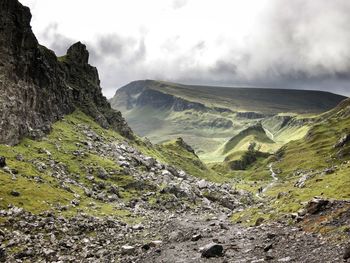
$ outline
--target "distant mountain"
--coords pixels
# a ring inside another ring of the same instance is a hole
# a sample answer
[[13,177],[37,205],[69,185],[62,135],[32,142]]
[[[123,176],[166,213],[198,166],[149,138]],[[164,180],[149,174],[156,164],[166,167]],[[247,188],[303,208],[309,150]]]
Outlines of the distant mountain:
[[[308,121],[295,120],[296,115],[316,115],[329,110],[342,101],[345,97],[327,92],[317,91],[257,88],[199,86],[187,85],[150,80],[142,80],[133,82],[117,90],[115,95],[110,101],[112,107],[121,111],[134,131],[141,136],[145,136],[156,143],[174,139],[181,136],[196,150],[200,157],[207,161],[222,161],[227,152],[221,150],[230,139],[236,136],[242,131],[261,122],[264,130],[272,141],[262,140],[267,144],[262,146],[263,151],[271,152],[290,140],[300,138],[308,131],[305,127],[301,129]],[[240,150],[249,145],[248,138],[254,139],[254,136],[246,136],[243,144],[238,142]]]
[[204,86],[188,85],[150,80],[133,81],[125,86],[117,90],[115,95],[110,101],[113,107],[130,109],[136,107],[148,105],[155,107],[167,108],[173,106],[175,110],[181,110],[194,107],[197,108],[206,107],[213,108],[217,107],[233,111],[250,111],[268,114],[276,114],[282,112],[307,113],[320,113],[328,110],[334,107],[346,97],[332,93],[319,91],[280,89],[254,88],[230,87]]

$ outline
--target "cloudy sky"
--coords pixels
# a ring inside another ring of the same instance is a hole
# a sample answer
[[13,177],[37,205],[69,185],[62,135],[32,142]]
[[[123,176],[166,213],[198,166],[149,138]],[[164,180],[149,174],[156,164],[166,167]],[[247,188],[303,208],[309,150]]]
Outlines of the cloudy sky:
[[90,52],[90,63],[98,67],[105,96],[112,97],[116,89],[134,80],[143,79],[157,79],[184,83],[233,86],[237,85],[284,88],[319,89],[350,95],[350,0],[180,0],[19,0],[25,5],[30,7],[33,15],[32,24],[33,30],[40,42],[55,51],[57,55],[64,55],[68,47],[76,41],[81,41],[87,45]]

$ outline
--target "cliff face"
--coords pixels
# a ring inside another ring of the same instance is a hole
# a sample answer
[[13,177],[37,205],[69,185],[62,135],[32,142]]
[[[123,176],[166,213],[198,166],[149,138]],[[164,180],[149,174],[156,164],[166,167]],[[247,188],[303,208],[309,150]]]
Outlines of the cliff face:
[[185,99],[154,89],[152,87],[159,84],[158,82],[150,80],[143,80],[141,81],[136,81],[132,82],[118,90],[117,90],[116,94],[110,101],[113,108],[118,108],[125,109],[129,110],[135,107],[151,106],[156,109],[162,110],[167,109],[171,109],[176,112],[192,109],[200,111],[204,111],[209,110],[204,104],[196,102],[189,101]]
[[119,112],[112,109],[106,99],[102,94],[97,69],[88,64],[89,53],[80,41],[69,48],[66,55],[58,60],[55,53],[39,44],[30,27],[31,14],[29,9],[23,6],[16,0],[0,0],[0,7],[0,139],[0,143],[15,144],[24,136],[39,137],[49,130],[52,123],[78,108],[94,118],[103,128],[112,128],[119,131],[123,135],[129,138],[133,137],[132,132]]

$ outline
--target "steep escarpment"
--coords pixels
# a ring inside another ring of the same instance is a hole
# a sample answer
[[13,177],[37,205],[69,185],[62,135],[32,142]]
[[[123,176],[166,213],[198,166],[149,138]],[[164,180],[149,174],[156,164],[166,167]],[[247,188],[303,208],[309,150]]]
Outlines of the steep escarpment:
[[[327,92],[303,90],[273,89],[265,88],[222,87],[216,86],[206,86],[186,85],[182,84],[151,80],[141,80],[132,82],[116,91],[115,97],[111,100],[112,106],[117,107],[124,103],[122,98],[137,98],[138,94],[150,89],[179,98],[181,98],[187,101],[199,103],[211,108],[217,107],[232,111],[260,113],[267,115],[274,115],[282,112],[305,113],[321,113],[334,107],[346,97]],[[254,118],[259,116],[255,114]]]
[[143,81],[138,81],[132,82],[121,89],[117,93],[117,95],[110,100],[111,104],[113,108],[119,108],[129,110],[135,108],[147,106],[162,110],[167,109],[171,109],[174,111],[183,111],[191,109],[200,110],[209,110],[204,104],[192,101],[187,100],[181,97],[175,96],[171,94],[155,89],[154,86],[157,82],[150,80],[145,80]]
[[0,143],[16,144],[23,136],[40,137],[51,129],[51,124],[77,108],[94,118],[101,126],[115,129],[125,136],[132,138],[132,133],[119,112],[112,110],[106,99],[102,94],[97,69],[88,64],[89,54],[85,46],[79,42],[70,47],[65,57],[58,59],[52,51],[40,45],[30,27],[31,15],[29,9],[21,5],[18,1],[4,0],[0,2],[0,85],[1,89],[0,98]]

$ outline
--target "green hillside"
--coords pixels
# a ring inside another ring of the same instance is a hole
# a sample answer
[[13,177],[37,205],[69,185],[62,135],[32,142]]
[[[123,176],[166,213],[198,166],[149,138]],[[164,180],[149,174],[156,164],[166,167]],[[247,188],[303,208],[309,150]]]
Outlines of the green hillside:
[[[268,198],[268,205],[261,209],[254,209],[235,215],[235,220],[249,220],[252,224],[257,216],[265,216],[269,218],[288,213],[294,213],[303,207],[303,203],[308,201],[315,196],[320,196],[325,199],[346,200],[350,198],[350,128],[350,100],[346,99],[334,109],[324,114],[319,116],[306,135],[301,139],[293,141],[288,143],[269,158],[260,161],[245,171],[246,177],[245,185],[252,185],[248,180],[262,180],[266,182],[261,185],[267,185],[269,170],[268,166],[271,164],[278,177],[278,181],[265,193]],[[327,220],[333,220],[334,214]],[[325,227],[318,226],[320,229]]]
[[[222,162],[228,154],[235,155],[247,149],[250,141],[258,141],[263,152],[273,152],[289,141],[302,138],[308,130],[308,123],[312,122],[313,116],[330,109],[339,103],[344,97],[326,92],[277,89],[230,88],[224,87],[192,86],[158,81],[147,80],[133,82],[117,90],[116,95],[110,100],[112,107],[122,111],[130,126],[139,136],[146,137],[154,143],[161,143],[181,137],[193,147],[201,159],[206,162]],[[250,127],[254,127],[261,124],[262,128],[260,134],[242,136],[245,131],[250,131]],[[229,146],[235,143],[235,147]],[[236,138],[234,143],[232,138]]]

